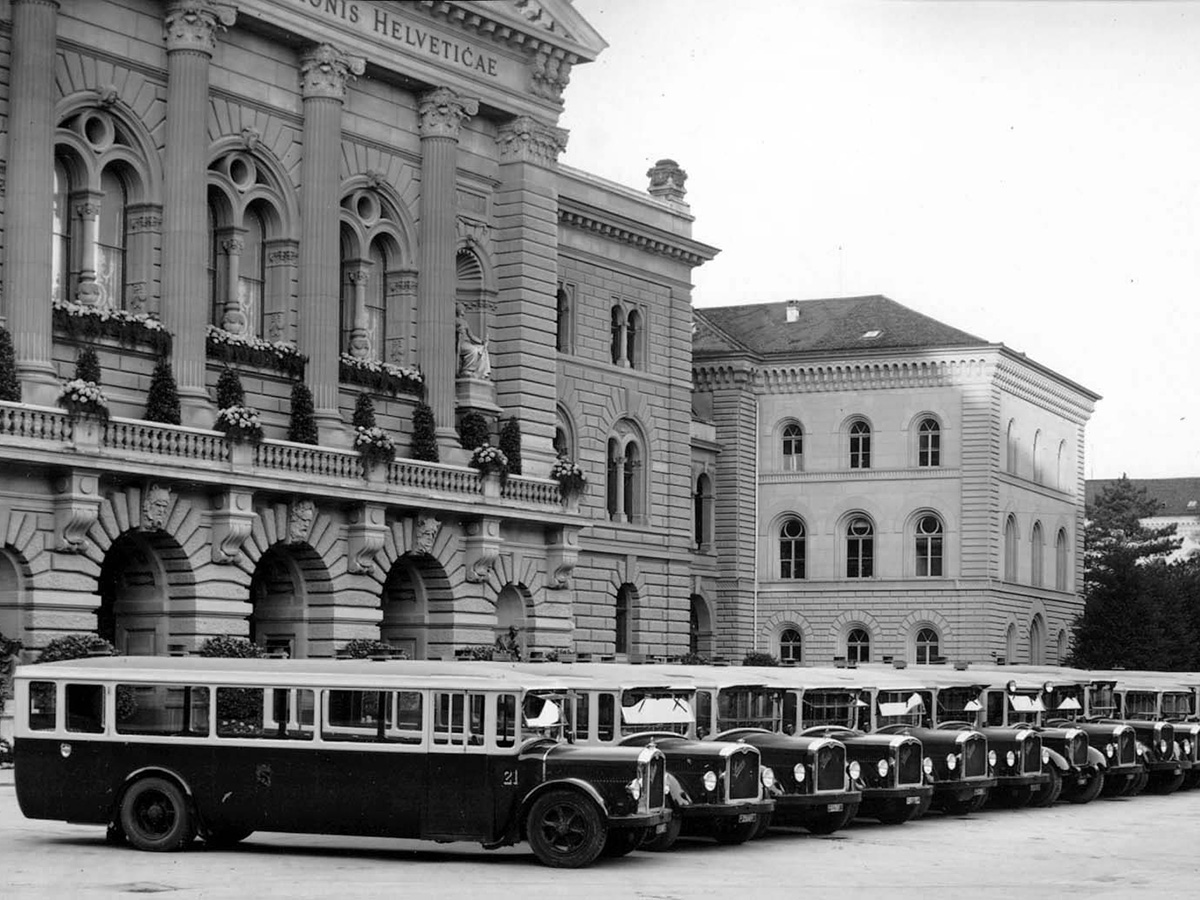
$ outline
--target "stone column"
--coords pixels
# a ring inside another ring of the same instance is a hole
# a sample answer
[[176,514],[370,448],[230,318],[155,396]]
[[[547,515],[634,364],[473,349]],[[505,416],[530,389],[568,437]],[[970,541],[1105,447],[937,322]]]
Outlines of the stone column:
[[433,411],[442,458],[450,459],[459,447],[454,412],[456,368],[455,337],[456,167],[458,138],[463,121],[478,111],[476,100],[462,98],[449,88],[437,88],[419,98],[418,110],[422,156],[421,173],[419,257],[418,264],[420,275],[417,287],[417,359],[425,379],[425,398]]
[[6,216],[3,294],[7,315],[7,326],[13,337],[18,377],[21,382],[24,401],[52,406],[57,398],[59,384],[52,362],[52,223],[54,111],[56,87],[54,77],[57,14],[59,7],[57,0],[11,0],[12,26],[10,48]]
[[566,147],[568,132],[523,115],[499,127],[497,136],[501,183],[496,193],[494,224],[498,308],[493,349],[493,373],[498,404],[511,414],[520,411],[524,474],[546,476],[556,458],[553,443],[556,421],[556,368],[558,256],[558,224],[557,157]]
[[364,72],[365,60],[347,55],[327,43],[310,48],[302,57],[300,70],[304,120],[302,168],[298,338],[299,349],[308,357],[305,380],[313,395],[315,416],[321,444],[348,444],[338,408],[339,386],[340,324],[338,320],[340,282],[339,215],[341,115],[348,79]]
[[208,71],[218,30],[233,24],[237,12],[232,6],[205,0],[170,0],[164,17],[168,76],[163,195],[162,299],[161,310],[163,324],[173,334],[172,363],[178,386],[183,424],[211,428],[214,412],[206,388],[206,329],[210,308],[207,266],[209,243],[206,202]]
[[100,290],[97,280],[98,248],[96,244],[102,200],[102,195],[90,192],[83,192],[71,204],[74,216],[80,221],[79,278],[75,294],[75,301],[84,306],[95,306],[99,300]]

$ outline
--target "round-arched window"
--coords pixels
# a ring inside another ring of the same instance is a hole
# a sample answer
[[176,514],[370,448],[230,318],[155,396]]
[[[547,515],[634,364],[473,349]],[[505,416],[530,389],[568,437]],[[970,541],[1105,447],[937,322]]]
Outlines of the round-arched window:
[[783,663],[799,664],[802,660],[802,635],[796,628],[787,628],[781,633],[779,641],[779,658]]

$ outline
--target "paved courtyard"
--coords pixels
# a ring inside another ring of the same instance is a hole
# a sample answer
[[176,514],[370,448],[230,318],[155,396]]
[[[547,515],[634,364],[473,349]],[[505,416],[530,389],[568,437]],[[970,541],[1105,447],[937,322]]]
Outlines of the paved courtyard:
[[1155,896],[1164,899],[1197,895],[1200,875],[1200,792],[1098,801],[1084,807],[1061,804],[1049,810],[994,811],[957,819],[934,814],[919,822],[892,828],[863,823],[826,838],[795,832],[775,832],[765,839],[739,848],[685,840],[670,854],[637,853],[578,871],[551,870],[538,865],[525,846],[490,852],[471,845],[338,837],[256,834],[235,851],[207,851],[199,841],[183,854],[153,854],[106,846],[102,829],[23,819],[16,804],[11,770],[0,773],[0,893],[6,898],[92,898],[163,892],[179,898],[465,898],[569,896],[573,899],[622,897],[667,900],[702,898],[829,897],[1113,897]]

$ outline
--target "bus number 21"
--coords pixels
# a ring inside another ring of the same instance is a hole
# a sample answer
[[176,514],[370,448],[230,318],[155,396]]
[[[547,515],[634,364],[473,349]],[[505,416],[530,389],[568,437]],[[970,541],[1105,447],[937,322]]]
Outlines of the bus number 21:
[[517,770],[505,770],[502,774],[502,782],[503,786],[512,787],[516,787],[518,784],[518,774]]

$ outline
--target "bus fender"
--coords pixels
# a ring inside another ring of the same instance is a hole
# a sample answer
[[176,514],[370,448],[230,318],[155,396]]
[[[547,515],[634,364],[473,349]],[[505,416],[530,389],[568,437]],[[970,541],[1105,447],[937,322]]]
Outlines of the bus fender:
[[519,819],[523,825],[525,819],[534,802],[543,794],[551,790],[563,788],[571,789],[584,794],[594,801],[603,816],[607,819],[610,813],[607,805],[593,785],[579,778],[565,778],[543,783],[539,785],[524,798],[521,807]]
[[668,771],[665,774],[665,781],[668,797],[671,805],[675,808],[689,806],[693,803],[690,797],[679,782],[677,778]]
[[1064,756],[1052,749],[1048,748],[1044,748],[1048,756],[1049,761],[1059,770],[1064,773],[1069,771],[1071,767]]
[[1096,766],[1100,769],[1106,771],[1108,766],[1107,760],[1103,752],[1099,749],[1089,745],[1088,753],[1089,763]]
[[160,766],[146,766],[128,773],[123,781],[120,792],[122,796],[133,782],[143,777],[152,775],[166,778],[171,780],[190,798],[194,799],[194,795],[187,781],[178,773],[173,770]]

